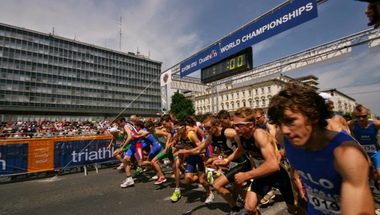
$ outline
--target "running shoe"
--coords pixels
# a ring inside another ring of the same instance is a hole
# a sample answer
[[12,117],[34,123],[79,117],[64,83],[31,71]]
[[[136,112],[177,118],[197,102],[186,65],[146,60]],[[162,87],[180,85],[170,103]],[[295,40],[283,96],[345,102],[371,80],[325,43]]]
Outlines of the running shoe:
[[120,185],[122,188],[126,188],[126,187],[134,185],[134,183],[133,179],[129,178],[128,178]]
[[205,201],[205,204],[209,204],[213,203],[214,197],[213,193],[212,193],[209,195],[208,196]]
[[136,175],[140,174],[142,171],[141,167],[137,167],[134,173]]
[[260,203],[265,205],[265,204],[269,203],[270,200],[274,198],[275,198],[275,194],[273,190],[269,191],[260,201]]
[[182,192],[178,191],[175,190],[172,195],[171,200],[173,202],[177,202],[181,197],[181,193]]
[[124,164],[122,163],[118,166],[120,167],[115,168],[120,171],[120,170],[124,169]]
[[214,181],[213,176],[211,171],[208,171],[207,174],[207,180],[210,185],[213,185]]
[[154,175],[152,178],[152,180],[157,180],[158,179],[158,175]]
[[168,180],[164,177],[160,177],[154,184],[159,185],[167,181]]

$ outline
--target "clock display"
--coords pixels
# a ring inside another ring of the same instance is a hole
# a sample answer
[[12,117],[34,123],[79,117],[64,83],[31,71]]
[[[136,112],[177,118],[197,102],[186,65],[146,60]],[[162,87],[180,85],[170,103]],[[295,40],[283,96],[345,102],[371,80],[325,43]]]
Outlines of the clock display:
[[208,83],[224,78],[252,69],[252,48],[250,47],[229,57],[217,63],[205,68],[201,70],[201,79],[202,83]]

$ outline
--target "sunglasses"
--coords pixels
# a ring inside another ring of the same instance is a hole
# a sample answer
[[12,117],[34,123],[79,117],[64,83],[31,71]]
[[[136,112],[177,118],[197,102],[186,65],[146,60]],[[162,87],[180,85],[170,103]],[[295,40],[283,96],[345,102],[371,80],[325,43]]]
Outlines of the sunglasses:
[[264,115],[261,115],[254,118],[259,119]]
[[253,122],[238,122],[240,123],[235,123],[233,124],[234,126],[239,128],[244,125],[247,125]]
[[212,126],[208,127],[204,126],[204,129],[208,131],[212,128]]
[[368,115],[358,115],[360,116],[355,116],[355,118],[360,119],[358,118],[363,118],[363,119],[367,118]]
[[183,126],[182,126],[174,128],[177,130],[179,130],[183,128]]

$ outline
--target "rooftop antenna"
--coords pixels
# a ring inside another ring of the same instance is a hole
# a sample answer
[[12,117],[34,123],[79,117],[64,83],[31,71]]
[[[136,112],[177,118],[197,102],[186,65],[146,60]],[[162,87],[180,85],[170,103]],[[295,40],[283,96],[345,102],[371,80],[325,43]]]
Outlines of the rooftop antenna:
[[150,59],[150,49],[148,52],[148,59]]
[[55,30],[53,26],[52,32],[53,36],[55,34]]
[[122,16],[120,16],[120,24],[119,39],[119,45],[120,47],[119,46],[121,52],[122,42]]
[[139,55],[140,54],[139,49],[137,46],[137,50],[136,54]]

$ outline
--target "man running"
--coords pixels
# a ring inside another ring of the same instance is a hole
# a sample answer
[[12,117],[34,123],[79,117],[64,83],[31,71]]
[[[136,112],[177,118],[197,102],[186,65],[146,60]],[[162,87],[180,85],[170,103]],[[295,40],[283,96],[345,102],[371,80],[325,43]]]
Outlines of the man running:
[[294,85],[289,85],[286,89],[281,91],[273,97],[269,105],[269,109],[268,114],[270,119],[280,127],[279,132],[277,132],[278,141],[284,144],[287,157],[291,164],[298,172],[306,189],[308,204],[308,214],[374,214],[374,204],[368,182],[368,174],[370,163],[364,151],[356,141],[344,131],[338,132],[326,129],[330,115],[330,111],[322,98],[314,90]]
[[[165,129],[158,129],[154,122],[152,121],[148,121],[145,125],[145,126],[147,130],[147,134],[142,133],[142,136],[146,136],[148,134],[153,135],[156,141],[160,143],[163,150],[156,156],[150,161],[158,173],[159,174],[158,178],[154,178],[158,180],[154,183],[157,185],[161,184],[167,181],[158,162],[164,159],[164,158],[168,158],[172,163],[174,159],[172,152],[171,143],[170,145],[171,139],[171,134],[167,132],[165,132]],[[161,142],[159,141],[159,137],[166,137],[166,143]]]
[[124,117],[120,116],[116,119],[117,124],[124,130],[124,135],[128,136],[125,138],[127,138],[122,147],[123,149],[127,144],[131,143],[131,147],[127,150],[123,159],[123,162],[127,178],[120,186],[123,188],[134,185],[134,182],[132,178],[131,169],[130,165],[132,156],[136,155],[137,162],[141,164],[143,157],[143,151],[141,143],[136,140],[133,139],[132,134],[137,136],[138,134],[136,129],[130,124],[126,122]]
[[[220,124],[217,118],[213,116],[208,116],[204,121],[204,128],[208,134],[208,135],[204,143],[202,143],[197,147],[193,149],[185,151],[183,150],[178,151],[177,154],[187,154],[191,155],[203,153],[207,147],[213,142],[221,151],[221,156],[226,158],[234,152],[227,144],[227,140],[233,141],[236,134],[235,130],[231,128],[223,128]],[[232,196],[230,192],[226,187],[226,185],[231,184],[234,191],[244,198],[245,198],[245,192],[240,184],[237,184],[236,185],[234,175],[239,172],[244,172],[248,171],[252,169],[249,159],[246,155],[245,155],[232,161],[237,165],[226,172],[226,173],[217,178],[213,185],[214,187],[230,206],[231,208],[231,214],[236,214],[240,212],[241,208],[237,207],[235,201]]]
[[[205,178],[205,167],[201,155],[187,155],[188,150],[198,147],[201,143],[196,134],[192,131],[188,131],[186,128],[186,123],[181,121],[176,128],[177,129],[177,133],[175,145],[176,149],[180,150],[186,156],[180,156],[176,159],[175,164],[175,171],[176,188],[171,198],[172,202],[177,202],[181,196],[181,193],[179,188],[180,184],[179,167],[186,159],[187,163],[185,173],[185,182],[188,186],[199,179],[199,183],[203,186],[206,192],[207,196],[205,203],[210,204],[213,202],[214,196],[210,188],[208,183]],[[194,173],[198,166],[198,176],[195,176]]]
[[236,183],[240,184],[250,179],[254,179],[250,186],[246,195],[245,204],[245,208],[249,214],[260,214],[257,208],[259,202],[264,195],[268,192],[270,188],[275,187],[279,189],[285,200],[289,211],[294,212],[298,210],[291,186],[291,182],[287,172],[283,166],[279,164],[279,156],[276,150],[276,143],[273,137],[267,132],[262,129],[255,128],[255,114],[253,108],[243,107],[235,111],[233,122],[237,134],[234,138],[238,145],[237,149],[226,159],[213,162],[220,165],[225,165],[247,153],[251,156],[255,162],[256,167],[249,171],[237,173],[234,177]]
[[380,182],[380,147],[377,139],[377,135],[380,129],[380,121],[375,119],[369,119],[369,110],[364,106],[359,104],[354,108],[353,115],[355,118],[355,120],[349,122],[349,127],[352,132],[354,136],[363,147],[366,153],[368,154],[372,161],[372,165],[376,168],[376,183],[379,184]]
[[117,167],[117,170],[121,170],[124,169],[124,166],[122,157],[123,153],[124,153],[130,148],[131,144],[126,145],[124,148],[121,147],[126,139],[122,133],[116,128],[111,128],[109,131],[112,136],[111,142],[108,145],[106,150],[110,150],[111,147],[114,142],[115,142],[117,147],[118,147],[114,152],[113,154],[115,158],[117,158],[121,163],[119,167]]

